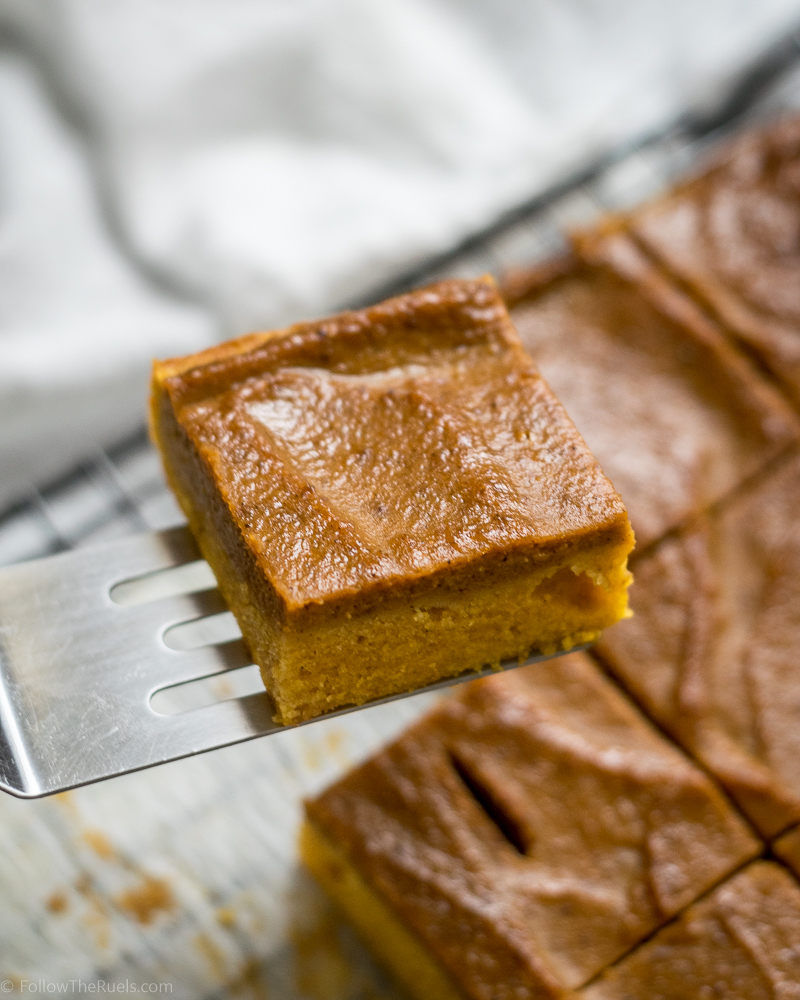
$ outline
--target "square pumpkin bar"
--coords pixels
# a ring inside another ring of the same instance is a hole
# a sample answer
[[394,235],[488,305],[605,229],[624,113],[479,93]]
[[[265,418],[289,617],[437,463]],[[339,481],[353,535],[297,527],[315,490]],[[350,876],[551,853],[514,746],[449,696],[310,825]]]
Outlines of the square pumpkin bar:
[[576,239],[575,253],[538,269],[510,276],[504,287],[522,342],[569,413],[626,504],[640,548],[657,539],[688,517],[716,502],[765,465],[798,436],[798,424],[788,404],[728,342],[719,327],[679,290],[669,285],[633,240],[618,232],[599,232]]
[[418,1000],[528,1000],[561,997],[581,986],[758,852],[761,847],[709,778],[654,728],[585,654],[573,654],[468,684],[389,746],[308,804],[300,852],[312,873],[349,916],[368,944]]
[[154,364],[151,425],[172,488],[239,624],[283,723],[297,723],[338,708],[425,686],[433,681],[540,652],[553,653],[591,640],[626,613],[629,576],[625,562],[634,542],[625,507],[556,398],[526,355],[493,281],[447,281],[361,311],[243,338],[193,356]]
[[721,323],[727,332],[757,358],[783,386],[796,405],[800,405],[800,115],[780,119],[765,128],[748,131],[724,149],[705,170],[666,195],[634,212],[628,223],[630,234]]
[[765,837],[773,837],[800,819],[800,525],[796,504],[800,491],[800,455],[792,453],[755,484],[726,501],[717,512],[688,525],[636,562],[636,585],[630,593],[634,617],[607,631],[596,651],[647,712],[716,776]]

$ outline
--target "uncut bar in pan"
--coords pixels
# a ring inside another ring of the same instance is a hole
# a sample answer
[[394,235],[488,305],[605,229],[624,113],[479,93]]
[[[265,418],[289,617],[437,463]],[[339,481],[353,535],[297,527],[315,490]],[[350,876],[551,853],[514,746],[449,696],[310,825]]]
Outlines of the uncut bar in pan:
[[800,819],[800,523],[797,514],[797,498],[800,493],[800,456],[795,451],[756,482],[728,499],[716,512],[695,519],[636,561],[636,584],[631,596],[634,617],[608,631],[597,648],[604,662],[657,722],[713,772],[765,837],[772,837]]
[[413,997],[471,1000],[559,997],[585,983],[762,848],[711,781],[647,722],[585,653],[571,655],[468,684],[384,750],[307,804],[301,852],[307,865],[376,952],[391,967]]
[[640,549],[725,496],[780,455],[800,434],[797,418],[779,392],[727,341],[719,326],[707,317],[694,302],[664,278],[649,258],[624,234],[599,231],[576,238],[574,253],[540,268],[510,276],[504,287],[521,340],[564,405],[626,504]]
[[779,383],[796,405],[800,407],[800,115],[785,116],[762,128],[749,130],[716,152],[704,169],[663,197],[640,208],[619,223],[674,283],[686,289],[735,341],[751,354]]

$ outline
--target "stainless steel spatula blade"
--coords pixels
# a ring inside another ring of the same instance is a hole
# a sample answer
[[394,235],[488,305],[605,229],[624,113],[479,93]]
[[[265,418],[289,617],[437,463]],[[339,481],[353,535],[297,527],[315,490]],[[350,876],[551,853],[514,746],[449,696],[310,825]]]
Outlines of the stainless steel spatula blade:
[[[287,729],[273,722],[273,707],[244,644],[187,529],[181,528],[164,533],[148,534],[0,569],[0,788],[20,797],[37,797]],[[186,691],[206,677],[221,685],[221,700],[183,698],[184,712],[170,705],[170,693]],[[487,670],[432,684],[426,692],[492,672]],[[408,695],[401,694],[369,704],[388,702]],[[355,705],[322,718],[356,710]]]

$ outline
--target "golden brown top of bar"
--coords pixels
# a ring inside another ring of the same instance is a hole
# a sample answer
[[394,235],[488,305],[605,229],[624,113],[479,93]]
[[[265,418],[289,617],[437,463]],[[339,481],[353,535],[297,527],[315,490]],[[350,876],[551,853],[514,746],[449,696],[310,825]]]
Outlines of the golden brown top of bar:
[[517,275],[507,291],[518,303],[511,312],[524,345],[566,408],[627,506],[640,547],[661,536],[690,515],[721,498],[798,436],[797,421],[787,405],[747,364],[697,308],[678,291],[669,287],[633,242],[613,232],[579,242],[580,258],[563,258],[536,272]]
[[452,975],[467,997],[506,1000],[559,995],[560,988],[579,986],[759,849],[756,843],[707,777],[656,732],[584,654],[574,654],[470,684],[386,749],[307,805],[309,819],[343,848],[366,879]]
[[796,649],[800,632],[800,523],[797,516],[797,499],[800,494],[800,456],[794,454],[751,488],[728,501],[717,515],[686,528],[637,561],[631,600],[634,617],[607,630],[598,647],[601,656],[656,720],[711,769],[766,836],[773,836],[800,818],[800,668]]
[[290,608],[452,569],[480,558],[533,557],[601,530],[628,531],[625,509],[576,430],[522,348],[494,283],[488,280],[444,282],[368,309],[266,335],[255,335],[193,357],[155,365],[155,390],[167,392],[179,423],[212,474],[214,482],[268,578]]
[[584,1000],[683,1000],[687,998],[745,998],[749,1000],[789,1000],[800,995],[800,888],[787,872],[769,862],[756,862],[714,891],[707,899],[695,905],[672,924],[626,958],[581,994]]
[[760,130],[750,131],[726,148],[703,174],[634,213],[630,225],[632,234],[734,332],[745,341],[800,399],[800,117],[794,117]]

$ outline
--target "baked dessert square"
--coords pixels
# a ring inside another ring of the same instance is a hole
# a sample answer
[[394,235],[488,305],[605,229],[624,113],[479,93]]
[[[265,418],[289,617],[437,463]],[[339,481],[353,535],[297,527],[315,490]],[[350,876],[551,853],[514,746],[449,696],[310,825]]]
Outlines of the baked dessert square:
[[795,875],[800,876],[800,825],[793,828],[784,834],[775,841],[772,846],[775,855],[787,864],[793,871]]
[[627,611],[627,556],[634,542],[625,508],[565,412],[525,353],[492,279],[444,282],[359,312],[244,338],[193,356],[154,364],[151,426],[171,485],[238,621],[283,723],[297,723],[335,709],[418,688],[448,676],[589,642]]
[[307,804],[300,852],[307,866],[414,998],[505,1000],[559,996],[583,984],[760,850],[760,846],[709,778],[656,730],[583,652],[468,683],[388,747]]
[[567,410],[626,504],[640,548],[646,546],[692,514],[714,503],[770,461],[798,435],[797,422],[784,400],[727,341],[721,331],[685,295],[665,281],[641,250],[622,233],[598,232],[576,240],[575,253],[538,269],[510,276],[503,289],[512,305],[512,316],[524,345]]
[[781,383],[795,403],[800,405],[800,117],[783,118],[765,128],[749,130],[723,150],[705,170],[665,196],[636,211],[629,222],[629,232],[679,282]]
[[800,989],[800,888],[787,872],[771,862],[756,862],[715,890],[708,898],[694,905],[675,922],[657,933],[654,938],[633,952],[581,994],[583,1000],[683,1000],[687,998],[721,998],[759,1000],[797,997]]
[[795,451],[752,486],[725,502],[717,513],[689,525],[636,562],[636,585],[630,594],[634,617],[608,631],[596,650],[614,675],[630,690],[649,715],[710,769],[765,837],[772,837],[800,819],[800,556],[800,520],[796,509],[800,490],[800,457]]

